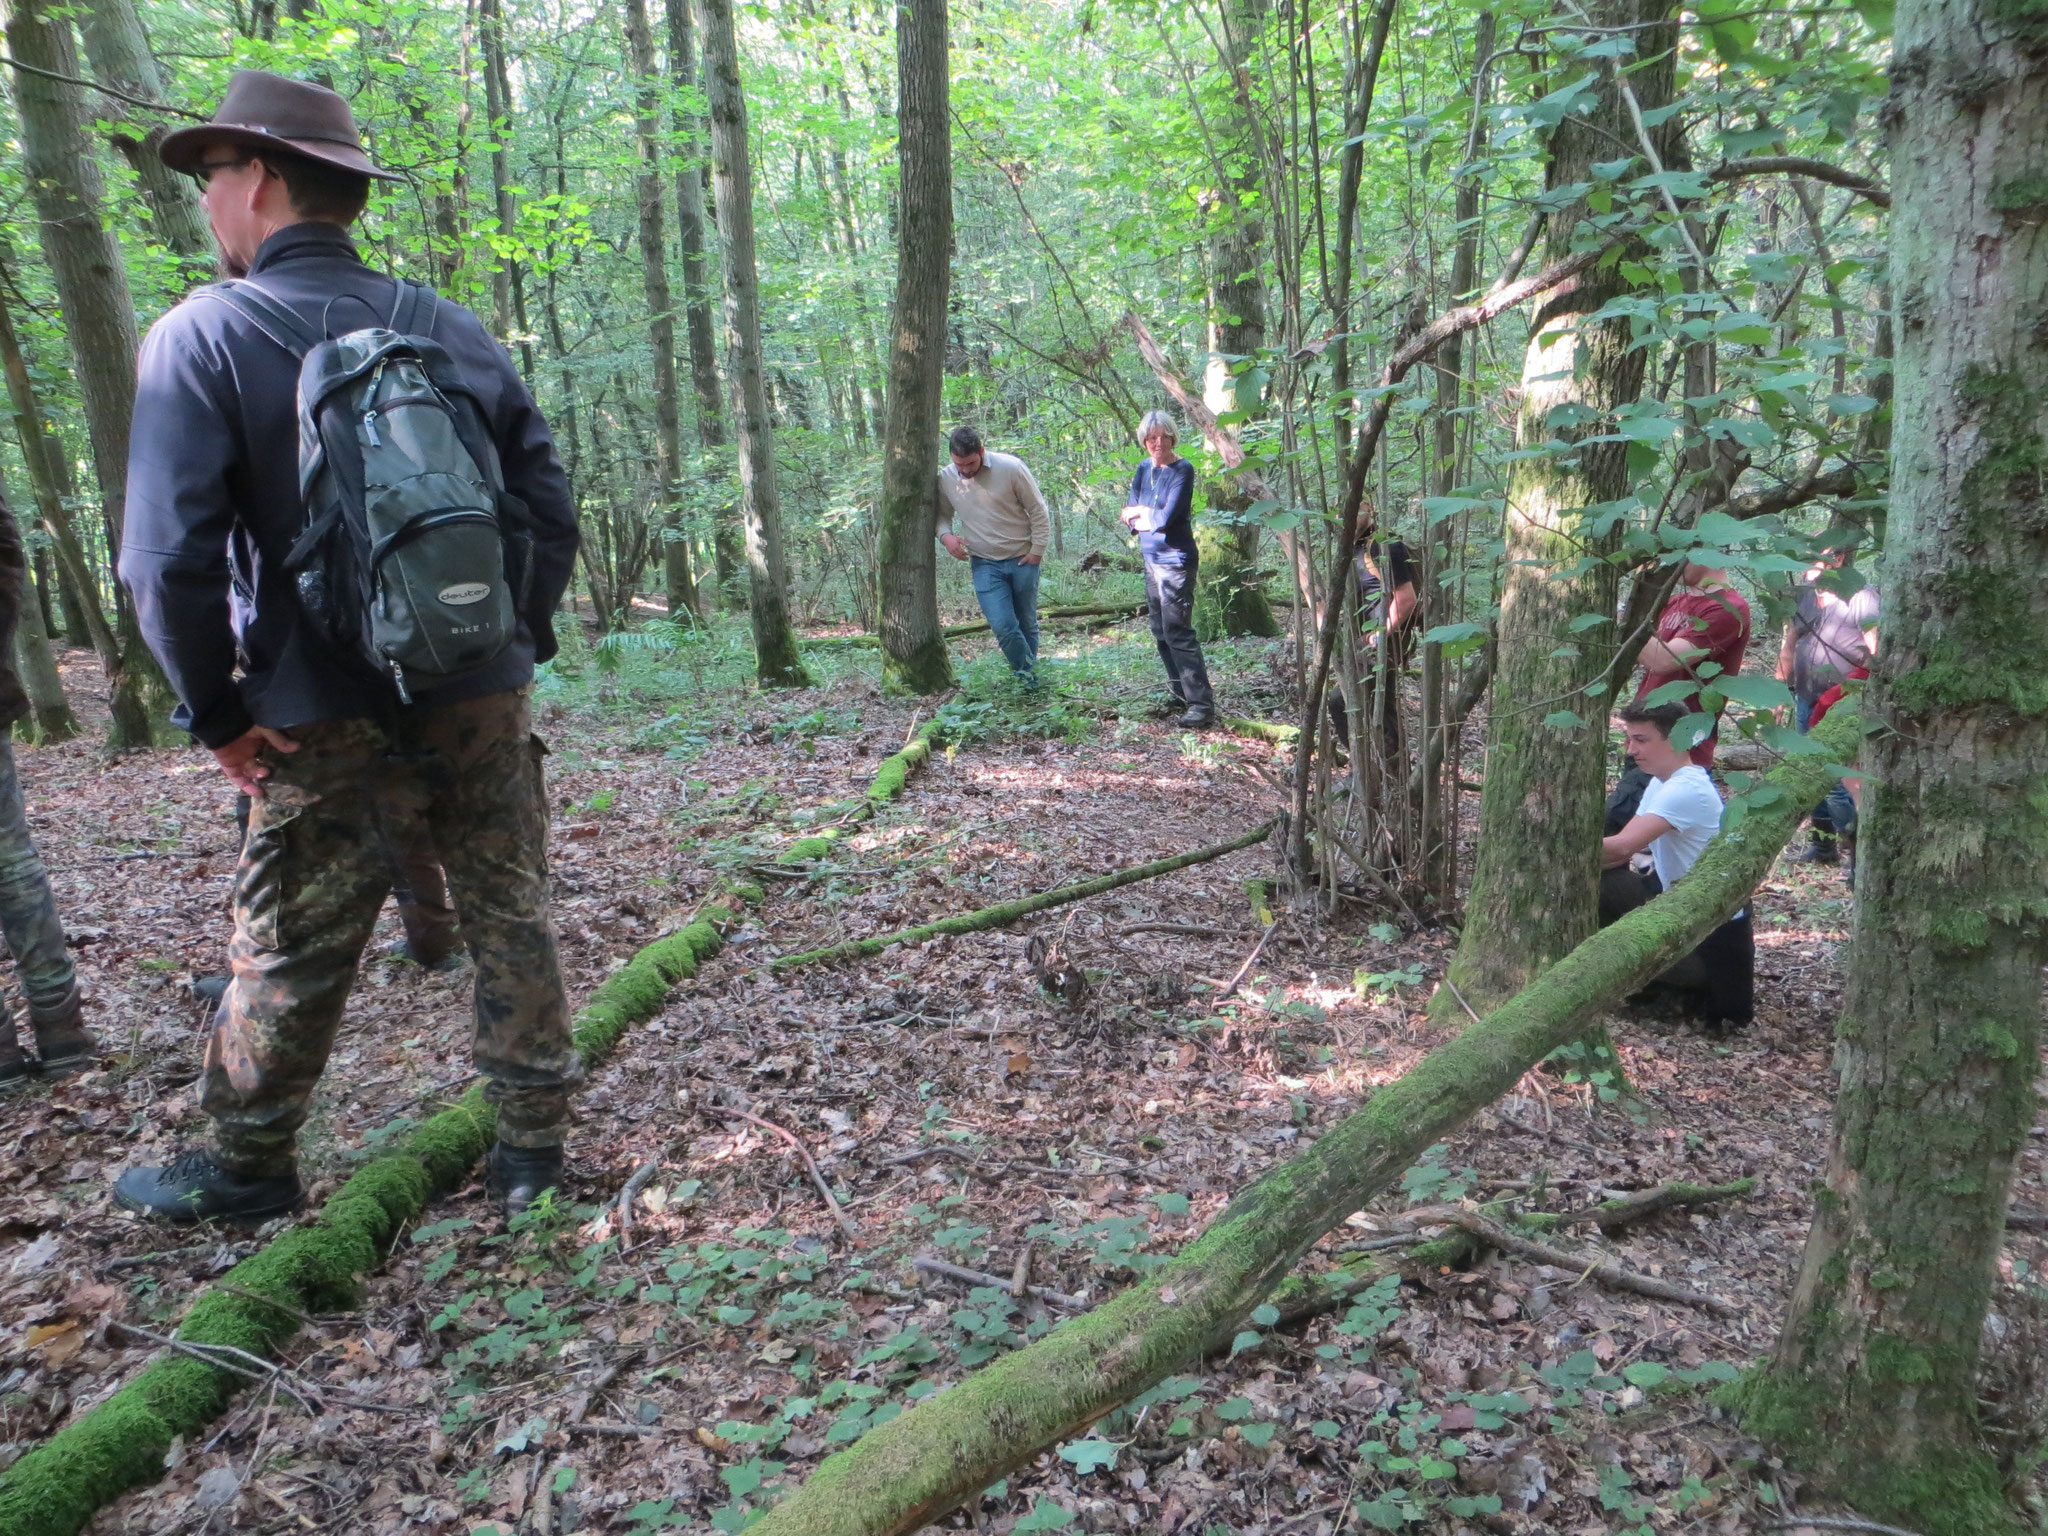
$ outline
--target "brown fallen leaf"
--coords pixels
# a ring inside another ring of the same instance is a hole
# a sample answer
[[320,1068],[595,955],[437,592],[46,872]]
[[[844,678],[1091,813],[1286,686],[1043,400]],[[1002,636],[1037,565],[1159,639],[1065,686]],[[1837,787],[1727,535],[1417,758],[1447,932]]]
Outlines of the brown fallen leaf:
[[1029,1052],[1017,1051],[1010,1054],[1006,1059],[1005,1076],[1020,1076],[1028,1074],[1034,1062]]
[[25,1339],[26,1346],[40,1353],[46,1366],[57,1366],[69,1360],[84,1347],[86,1336],[77,1318],[69,1317],[53,1323],[35,1325],[29,1329]]

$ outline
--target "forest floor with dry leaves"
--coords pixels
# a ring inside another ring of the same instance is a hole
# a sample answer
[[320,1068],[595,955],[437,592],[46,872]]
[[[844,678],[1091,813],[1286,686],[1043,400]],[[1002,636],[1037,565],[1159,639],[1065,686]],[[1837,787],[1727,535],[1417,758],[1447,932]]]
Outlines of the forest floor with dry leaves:
[[[360,1310],[301,1331],[278,1387],[246,1391],[208,1438],[175,1446],[165,1478],[102,1511],[98,1534],[734,1531],[835,1448],[1061,1319],[1064,1302],[1014,1294],[1013,1276],[1070,1301],[1099,1301],[1191,1238],[1243,1187],[1447,1038],[1421,1011],[1452,937],[1395,930],[1374,914],[1286,915],[1236,998],[1215,1000],[1260,937],[1243,882],[1272,872],[1258,848],[990,932],[772,977],[769,957],[903,926],[1226,839],[1272,814],[1265,744],[1178,732],[1148,716],[1150,644],[1118,633],[1066,641],[1048,700],[951,705],[970,741],[914,774],[904,795],[799,878],[779,878],[724,951],[595,1072],[578,1108],[564,1198],[503,1233],[474,1185],[435,1206],[365,1285]],[[1533,1073],[1315,1252],[1309,1268],[1336,1269],[1413,1206],[1467,1198],[1564,1211],[1665,1182],[1757,1181],[1751,1195],[1602,1236],[1583,1226],[1554,1241],[1727,1302],[1727,1315],[1629,1293],[1508,1255],[1421,1268],[1383,1250],[1384,1277],[1304,1328],[1249,1326],[1234,1355],[1179,1374],[942,1522],[989,1531],[1580,1533],[1797,1531],[1797,1484],[1724,1420],[1708,1392],[1771,1348],[1804,1239],[1831,1106],[1830,1050],[1851,906],[1838,871],[1784,864],[1758,893],[1758,1022],[1726,1040],[1624,1009],[1610,1020],[1641,1105],[1631,1114],[1564,1072]],[[203,1129],[193,1098],[207,1020],[188,983],[223,964],[234,841],[231,789],[192,749],[106,760],[91,741],[18,751],[31,813],[108,1053],[102,1070],[0,1101],[0,1463],[46,1437],[137,1372],[192,1297],[265,1235],[156,1229],[114,1210],[106,1187],[122,1166],[161,1159]],[[720,874],[761,865],[821,807],[855,794],[925,714],[881,694],[859,658],[822,664],[825,687],[782,697],[746,694],[727,656],[586,656],[536,696],[550,758],[556,912],[572,1003],[645,943],[682,922]],[[397,957],[389,912],[363,968],[302,1149],[312,1201],[465,1085],[468,975],[429,975]],[[1217,648],[1228,708],[1250,714],[1278,700],[1274,647]],[[737,1110],[784,1126],[812,1151],[854,1234],[844,1231],[787,1143]],[[2040,1384],[2016,1365],[1988,1386],[2019,1430]],[[1026,950],[1036,935],[1079,981],[1049,996]],[[2042,1129],[2035,1129],[2015,1199],[2042,1207]],[[2013,1235],[2011,1280],[2042,1262],[2040,1235]],[[924,1257],[997,1278],[981,1287],[914,1267]],[[2042,1336],[2015,1305],[2007,1342]]]

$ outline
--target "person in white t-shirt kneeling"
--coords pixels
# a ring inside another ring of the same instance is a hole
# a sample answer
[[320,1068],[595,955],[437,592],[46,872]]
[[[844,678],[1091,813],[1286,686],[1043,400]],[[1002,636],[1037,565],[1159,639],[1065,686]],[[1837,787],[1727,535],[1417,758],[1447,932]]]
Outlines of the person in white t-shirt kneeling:
[[[1634,816],[1616,833],[1603,838],[1600,922],[1605,927],[1683,879],[1719,828],[1724,803],[1709,774],[1670,742],[1670,733],[1687,711],[1676,704],[1627,706],[1619,712],[1628,751],[1653,780],[1643,794]],[[1711,1023],[1746,1026],[1754,1017],[1754,939],[1747,908],[1710,933],[1695,950],[1652,984],[1680,993],[1691,1011]],[[1651,867],[1644,872],[1632,867],[1637,856],[1647,853]]]

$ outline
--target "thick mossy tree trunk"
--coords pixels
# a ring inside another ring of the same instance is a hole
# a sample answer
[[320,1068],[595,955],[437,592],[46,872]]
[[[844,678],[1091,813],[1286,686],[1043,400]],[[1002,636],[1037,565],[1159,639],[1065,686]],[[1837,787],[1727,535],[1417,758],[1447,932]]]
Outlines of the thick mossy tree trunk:
[[[698,443],[708,456],[720,459],[727,439],[715,347],[710,291],[706,274],[704,219],[706,188],[695,96],[702,89],[690,0],[665,0],[671,85],[675,108],[675,198],[677,207],[685,331],[695,405]],[[714,574],[722,602],[732,606],[738,602],[744,553],[737,529],[737,507],[725,503],[713,513]]]
[[[92,105],[94,119],[110,124],[110,141],[132,169],[149,210],[155,234],[181,261],[188,281],[202,282],[211,274],[215,251],[193,181],[163,164],[157,148],[176,123],[166,114],[149,114],[113,96],[100,94]],[[90,0],[76,15],[95,81],[148,101],[169,102],[165,82],[134,0]]]
[[[1227,422],[1248,419],[1260,412],[1267,338],[1267,296],[1262,262],[1263,228],[1251,208],[1260,196],[1260,131],[1246,86],[1248,63],[1265,24],[1266,0],[1226,0],[1217,46],[1236,110],[1226,119],[1236,171],[1212,202],[1208,240],[1208,353],[1203,376],[1204,403]],[[1260,478],[1229,473],[1204,487],[1210,518],[1197,528],[1204,631],[1222,635],[1272,637],[1281,633],[1257,574],[1261,524],[1245,515],[1264,494]]]
[[[1325,1130],[1309,1151],[1273,1169],[1238,1197],[1194,1243],[1140,1284],[937,1394],[823,1463],[804,1484],[751,1528],[761,1536],[891,1536],[911,1532],[1166,1376],[1224,1344],[1324,1233],[1395,1182],[1421,1152],[1511,1089],[1531,1065],[1583,1032],[1588,1018],[1669,966],[1744,902],[1830,776],[1816,758],[1801,756],[1770,775],[1776,794],[1714,840],[1683,883],[1590,939],[1529,986],[1375,1094],[1362,1109]],[[1831,715],[1815,735],[1834,751],[1847,752],[1861,726],[1855,718]]]
[[759,682],[766,687],[809,687],[790,618],[772,430],[763,374],[748,132],[730,0],[702,0],[714,187],[725,296],[724,312],[727,355],[734,392],[750,610]]
[[1872,738],[1848,984],[1838,1038],[1839,1084],[1828,1166],[1792,1307],[1773,1363],[1748,1387],[1745,1423],[1867,1514],[1942,1536],[1986,1536],[2017,1529],[1975,1430],[1979,1337],[1998,1266],[2010,1175],[2037,1111],[2043,966],[2048,964],[2048,691],[2038,661],[2048,643],[2048,343],[2040,324],[2047,309],[2048,22],[1997,0],[1908,0],[1899,7],[1892,79],[1892,277],[1897,298],[1893,476],[1883,590],[1885,632],[1866,707],[1883,728]]
[[[1525,355],[1516,445],[1552,451],[1516,462],[1507,487],[1504,570],[1479,834],[1461,943],[1430,1012],[1443,1023],[1465,1016],[1457,996],[1481,1011],[1513,993],[1596,929],[1607,698],[1587,692],[1608,667],[1610,643],[1570,627],[1582,614],[1612,616],[1617,598],[1616,536],[1593,532],[1588,509],[1627,493],[1627,443],[1581,441],[1612,433],[1611,413],[1639,397],[1646,355],[1633,341],[1628,319],[1587,319],[1629,288],[1618,261],[1596,267],[1537,311]],[[1623,59],[1603,59],[1593,112],[1567,115],[1554,132],[1546,181],[1552,189],[1595,180],[1590,167],[1636,137],[1621,90]],[[1625,77],[1646,115],[1671,100],[1676,29],[1669,0],[1599,0],[1591,19],[1612,35],[1632,38],[1637,61]],[[1582,202],[1551,217],[1546,239],[1552,260],[1565,254],[1587,209]],[[1559,431],[1551,416],[1568,407],[1581,423]]]
[[[121,248],[103,213],[102,179],[82,125],[86,118],[77,87],[64,83],[79,76],[67,9],[50,0],[0,0],[11,56],[41,72],[9,71],[20,121],[25,173],[33,195],[40,241],[56,285],[87,420],[110,557],[117,560],[124,512],[128,440],[133,407],[137,329]],[[168,690],[139,633],[131,604],[117,603],[117,660],[110,677],[111,746],[119,751],[151,745],[153,718],[168,712]]]
[[625,0],[625,24],[627,49],[635,81],[636,138],[639,163],[636,175],[637,228],[655,388],[656,465],[660,488],[654,536],[661,541],[666,603],[671,618],[698,611],[699,604],[681,503],[681,443],[674,314],[666,257],[661,96],[646,0]]
[[897,6],[900,198],[897,293],[891,331],[877,556],[878,608],[885,681],[913,693],[934,693],[953,686],[954,674],[939,623],[936,594],[934,480],[940,436],[947,307],[953,237],[951,186],[947,8],[944,0],[918,1]]

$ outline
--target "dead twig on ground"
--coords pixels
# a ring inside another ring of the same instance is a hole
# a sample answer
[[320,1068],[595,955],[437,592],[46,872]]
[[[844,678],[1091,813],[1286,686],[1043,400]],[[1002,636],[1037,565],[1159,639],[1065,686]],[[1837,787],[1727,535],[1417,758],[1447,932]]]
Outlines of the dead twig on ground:
[[[973,1285],[1008,1291],[1014,1283],[1012,1279],[958,1266],[930,1256],[920,1256],[912,1262],[916,1269]],[[1086,1311],[1090,1305],[1086,1300],[1034,1284],[1027,1284],[1024,1289],[1029,1295],[1074,1312]]]
[[1722,1300],[1653,1277],[1641,1275],[1595,1255],[1576,1253],[1512,1233],[1501,1225],[1473,1212],[1449,1210],[1432,1213],[1428,1221],[1461,1228],[1496,1248],[1561,1269],[1570,1270],[1610,1287],[1695,1307],[1721,1315],[1739,1315],[1740,1309]]
[[1920,1533],[1897,1526],[1864,1520],[1859,1517],[1821,1516],[1797,1516],[1765,1525],[1761,1529],[1768,1531],[1794,1530],[1803,1527],[1826,1530],[1872,1533],[1876,1536],[1920,1536]]
[[807,1146],[795,1135],[779,1125],[743,1110],[727,1107],[716,1111],[721,1115],[739,1118],[769,1131],[785,1140],[799,1155],[810,1177],[845,1235],[850,1239],[858,1239],[859,1228],[841,1206],[823,1177]]
[[1219,1004],[1232,998],[1281,924],[1277,921],[1265,929],[1251,953],[1215,1001]]
[[631,1230],[631,1211],[634,1200],[660,1166],[660,1158],[653,1158],[639,1166],[629,1178],[622,1189],[616,1205],[619,1240],[622,1249],[626,1246]]

